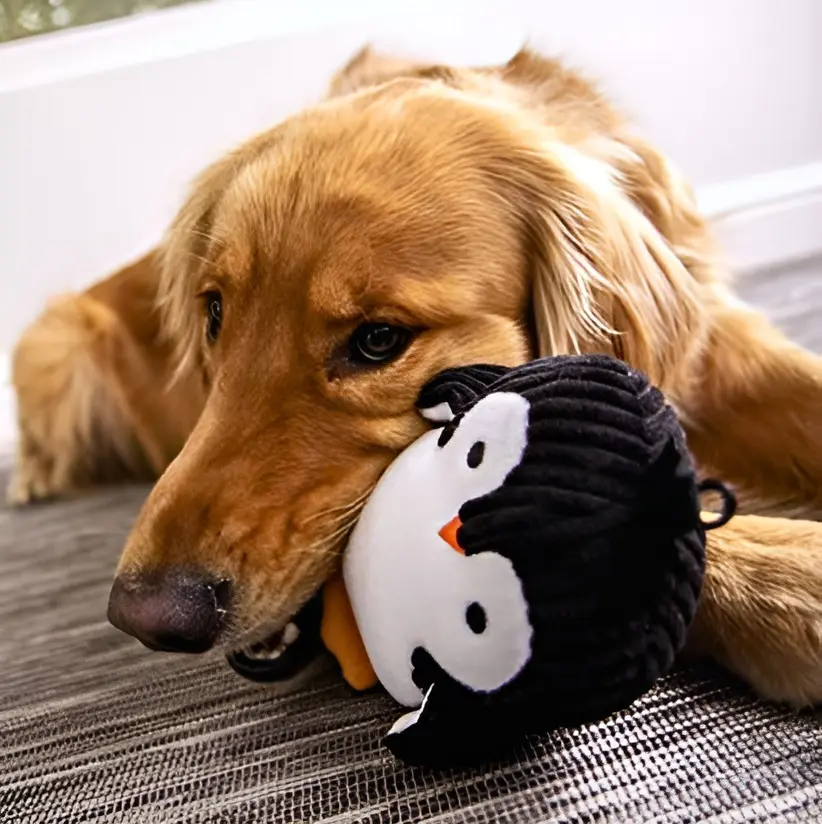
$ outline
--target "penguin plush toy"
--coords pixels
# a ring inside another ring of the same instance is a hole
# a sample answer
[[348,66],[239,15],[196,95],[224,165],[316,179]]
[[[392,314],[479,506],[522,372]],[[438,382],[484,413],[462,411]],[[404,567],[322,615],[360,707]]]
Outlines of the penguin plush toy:
[[[410,709],[389,731],[384,742],[402,761],[433,766],[466,765],[496,757],[529,734],[598,720],[631,704],[671,667],[694,617],[704,571],[706,530],[724,524],[733,514],[733,497],[720,483],[698,482],[676,414],[644,376],[608,356],[564,356],[538,360],[517,368],[479,366],[448,370],[429,382],[418,400],[421,413],[438,425],[406,449],[387,470],[366,504],[343,558],[343,579],[364,648],[379,681],[399,703]],[[714,520],[702,521],[699,494],[709,488],[721,493],[724,509]]]

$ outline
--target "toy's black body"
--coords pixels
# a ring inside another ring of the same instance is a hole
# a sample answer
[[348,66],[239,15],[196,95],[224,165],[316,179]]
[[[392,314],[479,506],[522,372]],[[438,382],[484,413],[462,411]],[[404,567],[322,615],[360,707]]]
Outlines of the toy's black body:
[[[704,570],[706,525],[700,521],[699,486],[676,414],[643,375],[606,356],[571,356],[539,360],[518,368],[473,367],[445,372],[425,387],[418,403],[422,410],[449,407],[454,416],[443,428],[439,443],[446,449],[451,435],[483,399],[497,393],[515,393],[528,401],[526,445],[520,460],[497,489],[462,504],[457,539],[466,556],[492,551],[509,559],[522,586],[532,630],[530,659],[509,682],[492,691],[474,689],[456,679],[422,645],[413,651],[413,681],[426,696],[422,708],[400,720],[385,739],[388,746],[405,761],[429,764],[452,764],[486,759],[523,734],[598,720],[632,703],[671,667],[695,615]],[[726,492],[723,522],[731,515],[732,500]]]

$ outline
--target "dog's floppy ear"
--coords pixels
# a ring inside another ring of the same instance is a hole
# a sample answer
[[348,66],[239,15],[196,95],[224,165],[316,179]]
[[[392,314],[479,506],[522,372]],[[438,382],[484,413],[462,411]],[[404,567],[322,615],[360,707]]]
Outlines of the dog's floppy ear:
[[426,384],[421,391],[416,404],[423,417],[435,423],[446,423],[452,419],[469,404],[509,371],[508,367],[484,364],[448,369],[438,374]]
[[[679,364],[671,361],[698,347],[704,323],[699,285],[646,214],[658,209],[698,221],[695,211],[688,211],[687,192],[668,191],[654,178],[640,155],[614,139],[575,146],[559,138],[554,131],[527,126],[512,117],[504,123],[513,143],[499,157],[492,175],[518,213],[531,277],[533,323],[539,355],[601,352],[616,356],[645,372],[655,384],[663,384]],[[685,206],[672,201],[685,198]],[[654,208],[644,206],[645,196]],[[622,186],[632,186],[630,195]]]

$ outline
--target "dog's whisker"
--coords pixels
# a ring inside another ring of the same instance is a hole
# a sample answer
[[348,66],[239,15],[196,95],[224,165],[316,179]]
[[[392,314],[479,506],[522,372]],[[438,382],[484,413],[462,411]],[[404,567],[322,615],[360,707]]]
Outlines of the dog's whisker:
[[304,520],[305,524],[313,523],[314,521],[334,515],[340,515],[344,517],[351,512],[356,517],[364,505],[365,502],[373,490],[373,486],[369,486],[366,490],[357,497],[348,503],[337,506],[324,509],[310,515]]
[[[299,561],[277,586],[278,599],[273,602],[258,596],[257,601],[263,600],[265,605],[253,610],[247,621],[253,627],[259,626],[266,618],[271,622],[271,616],[278,616],[272,623],[279,624],[287,622],[289,609],[294,609],[293,605],[301,604],[313,594],[317,579],[322,580],[327,569],[329,560],[337,559],[343,548],[343,539],[353,527],[356,518],[350,518],[341,522],[329,533],[320,540],[305,547],[299,551]],[[232,622],[225,635],[230,644],[236,642],[238,627]],[[265,629],[256,629],[247,635],[251,638],[264,637],[267,633]]]

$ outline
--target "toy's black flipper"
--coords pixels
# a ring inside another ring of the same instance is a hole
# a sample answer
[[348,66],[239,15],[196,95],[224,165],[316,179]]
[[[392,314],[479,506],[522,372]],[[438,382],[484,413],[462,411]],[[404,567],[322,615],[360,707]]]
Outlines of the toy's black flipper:
[[393,725],[382,742],[397,758],[410,765],[440,768],[469,767],[495,760],[512,751],[522,737],[517,731],[521,728],[509,720],[504,721],[502,715],[486,695],[469,690],[449,676],[425,649],[417,648],[412,655],[414,683],[425,693],[421,707],[404,715]]
[[493,365],[477,365],[450,369],[440,373],[426,384],[421,391],[416,404],[421,414],[429,420],[438,423],[445,423],[449,421],[500,378],[510,371],[508,367]]
[[430,704],[434,687],[433,683],[425,694],[421,707],[400,717],[390,729],[383,740],[384,745],[400,760],[410,765],[429,765],[432,754],[439,752],[440,740],[448,736],[448,732],[438,720],[438,714]]
[[408,765],[442,769],[476,766],[494,761],[513,751],[520,738],[511,731],[490,707],[481,712],[454,704],[441,684],[435,683],[428,688],[421,707],[400,717],[391,728],[383,740],[384,745],[400,760]]

